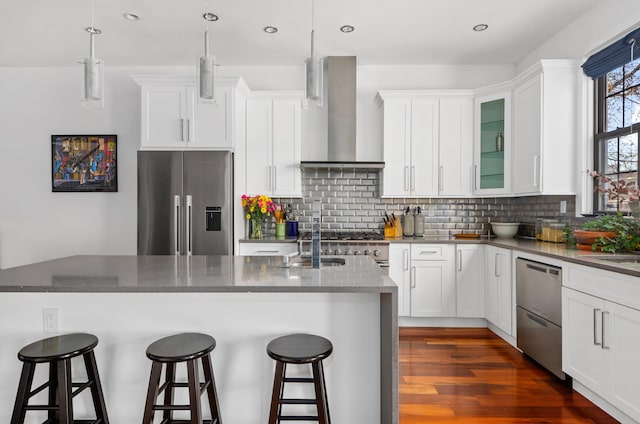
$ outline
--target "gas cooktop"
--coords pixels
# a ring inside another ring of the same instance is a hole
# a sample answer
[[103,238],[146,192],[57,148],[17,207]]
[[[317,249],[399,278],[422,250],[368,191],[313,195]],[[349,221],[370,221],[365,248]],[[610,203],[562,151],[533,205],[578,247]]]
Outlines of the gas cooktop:
[[[332,241],[376,241],[378,240],[383,241],[384,237],[382,233],[371,231],[330,231],[326,230],[321,232],[321,240]],[[311,240],[311,232],[300,232],[300,240]]]

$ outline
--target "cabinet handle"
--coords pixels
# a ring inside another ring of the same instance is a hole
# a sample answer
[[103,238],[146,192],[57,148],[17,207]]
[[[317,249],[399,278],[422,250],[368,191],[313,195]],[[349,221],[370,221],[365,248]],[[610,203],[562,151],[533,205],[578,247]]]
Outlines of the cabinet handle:
[[268,166],[268,190],[271,191],[272,189],[272,167],[270,166]]
[[272,190],[275,192],[277,189],[277,175],[276,166],[274,166],[272,167],[273,177],[273,186]]
[[410,275],[411,281],[411,288],[415,288],[416,286],[416,266],[412,267],[411,276]]
[[500,270],[501,266],[499,266],[499,260],[501,255],[498,253],[495,254],[494,263],[494,276],[496,277],[500,277],[499,268]]
[[440,252],[438,251],[429,251],[423,250],[418,253],[420,254],[436,254]]
[[538,179],[539,180],[538,174],[538,170],[539,156],[537,155],[533,157],[534,162],[533,177],[533,185],[536,187],[540,186],[539,185]]
[[403,251],[403,265],[404,263],[403,271],[407,271],[409,270],[408,251],[409,250],[405,249]]
[[411,191],[414,191],[415,189],[415,166],[411,166]]
[[281,253],[277,250],[258,250],[254,252],[257,253],[270,253],[279,254]]
[[597,314],[602,311],[599,309],[594,309],[593,312],[593,344],[597,346],[601,346],[603,344],[597,342]]
[[462,272],[462,250],[458,250],[458,271]]
[[409,190],[409,167],[407,166],[405,166],[404,175],[404,190],[407,191]]
[[187,135],[186,139],[188,142],[191,141],[190,134],[190,130],[191,122],[189,121],[192,121],[188,119],[186,120],[187,124]]
[[610,348],[610,347],[605,345],[605,315],[609,315],[609,311],[602,311],[601,328],[601,345],[602,349],[607,350],[611,349]]
[[181,137],[180,141],[185,141],[184,134],[184,123],[185,119],[180,119],[181,125]]
[[444,166],[440,166],[439,173],[439,191],[443,191],[444,183],[443,178],[444,180],[443,167]]
[[474,190],[478,190],[478,176],[477,174],[478,170],[478,166],[476,165],[474,165],[473,180],[473,184]]

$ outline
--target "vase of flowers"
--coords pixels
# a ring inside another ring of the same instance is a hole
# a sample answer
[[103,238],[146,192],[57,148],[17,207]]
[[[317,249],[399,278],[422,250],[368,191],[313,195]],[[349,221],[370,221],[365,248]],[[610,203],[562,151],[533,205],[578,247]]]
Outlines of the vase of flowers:
[[245,218],[250,221],[250,239],[260,239],[263,237],[262,228],[262,224],[267,216],[270,216],[276,209],[272,199],[267,196],[263,195],[250,196],[242,195],[242,206],[245,211]]

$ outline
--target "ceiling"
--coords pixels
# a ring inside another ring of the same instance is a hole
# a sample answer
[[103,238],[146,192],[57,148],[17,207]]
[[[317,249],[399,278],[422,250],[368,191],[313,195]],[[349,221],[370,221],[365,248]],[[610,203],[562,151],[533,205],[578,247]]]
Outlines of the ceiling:
[[[318,56],[356,55],[360,64],[514,64],[601,0],[315,0],[316,52]],[[194,65],[203,51],[204,11],[211,11],[221,18],[210,24],[213,52],[220,65],[301,65],[310,52],[311,0],[94,0],[95,26],[103,31],[96,39],[96,55],[104,60],[107,66],[175,66]],[[0,19],[0,66],[73,66],[89,54],[89,34],[83,29],[91,25],[91,0],[6,0]],[[142,17],[134,23],[123,18],[124,12],[135,12]],[[354,25],[355,31],[348,35],[338,29],[344,24]],[[262,30],[268,24],[279,28],[276,34],[267,34]],[[473,26],[483,23],[490,27],[484,32],[472,31]]]

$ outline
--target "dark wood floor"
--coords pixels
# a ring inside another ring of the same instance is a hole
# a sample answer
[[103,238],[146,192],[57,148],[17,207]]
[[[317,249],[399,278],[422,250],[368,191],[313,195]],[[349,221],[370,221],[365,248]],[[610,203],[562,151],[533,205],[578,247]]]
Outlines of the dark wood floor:
[[606,424],[618,422],[528,358],[487,329],[443,328],[400,328],[400,424],[445,423],[469,424],[546,423],[579,424]]

